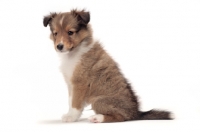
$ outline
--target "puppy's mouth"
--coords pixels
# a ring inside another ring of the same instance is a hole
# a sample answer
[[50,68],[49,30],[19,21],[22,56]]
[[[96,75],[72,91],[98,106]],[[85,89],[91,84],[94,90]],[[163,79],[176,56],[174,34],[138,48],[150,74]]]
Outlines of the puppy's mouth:
[[71,49],[56,49],[57,52],[65,54],[70,53],[72,50],[73,52],[74,47],[69,48]]

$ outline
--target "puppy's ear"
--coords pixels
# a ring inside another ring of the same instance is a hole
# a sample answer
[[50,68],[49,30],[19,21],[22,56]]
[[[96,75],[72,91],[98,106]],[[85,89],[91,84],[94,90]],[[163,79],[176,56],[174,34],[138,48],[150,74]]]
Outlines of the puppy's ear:
[[77,18],[78,21],[80,25],[85,25],[85,26],[89,23],[90,19],[90,13],[85,11],[86,10],[77,11],[77,9],[75,9],[71,11],[72,15]]
[[44,27],[47,27],[48,23],[49,25],[52,20],[57,14],[58,13],[50,13],[50,15],[45,16],[43,19],[43,23]]

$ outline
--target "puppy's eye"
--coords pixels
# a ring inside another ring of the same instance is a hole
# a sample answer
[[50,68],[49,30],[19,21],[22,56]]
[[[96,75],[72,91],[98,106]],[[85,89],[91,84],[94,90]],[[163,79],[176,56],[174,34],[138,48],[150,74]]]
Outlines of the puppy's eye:
[[54,35],[52,36],[57,36],[57,32],[56,32],[52,34]]
[[68,31],[68,35],[73,35],[74,32],[70,31]]

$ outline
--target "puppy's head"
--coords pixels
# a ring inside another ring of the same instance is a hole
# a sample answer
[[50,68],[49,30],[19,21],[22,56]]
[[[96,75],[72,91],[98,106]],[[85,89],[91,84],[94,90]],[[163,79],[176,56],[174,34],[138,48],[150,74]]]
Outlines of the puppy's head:
[[61,52],[63,53],[72,51],[75,48],[83,41],[89,39],[87,38],[91,38],[91,31],[88,24],[90,20],[90,13],[83,10],[80,11],[76,10],[72,10],[71,12],[59,13],[52,13],[49,15],[44,17],[43,22],[43,24],[46,28],[48,24],[50,27],[51,32],[50,37],[52,41],[53,39],[54,45],[54,46],[57,52]]

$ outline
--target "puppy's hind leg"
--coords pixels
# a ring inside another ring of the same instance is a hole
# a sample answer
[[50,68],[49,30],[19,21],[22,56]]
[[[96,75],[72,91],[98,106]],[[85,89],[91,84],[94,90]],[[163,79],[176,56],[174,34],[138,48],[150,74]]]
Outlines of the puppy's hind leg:
[[120,103],[123,103],[121,102],[120,101],[120,100],[116,98],[107,97],[105,98],[96,100],[92,105],[92,108],[95,112],[97,114],[90,117],[89,118],[90,122],[96,123],[109,122],[121,122],[127,120],[124,116],[126,114],[124,110],[117,106],[119,102]]
[[124,119],[122,115],[118,114],[105,115],[101,114],[97,114],[95,115],[94,115],[88,118],[90,122],[95,123],[111,122],[120,122],[124,121]]

